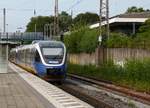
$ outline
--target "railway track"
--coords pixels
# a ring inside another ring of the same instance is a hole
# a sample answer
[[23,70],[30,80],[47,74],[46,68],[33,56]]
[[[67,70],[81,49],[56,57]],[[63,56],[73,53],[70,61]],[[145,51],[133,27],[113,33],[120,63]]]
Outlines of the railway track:
[[150,96],[147,94],[142,93],[138,92],[125,88],[116,86],[109,82],[101,82],[94,79],[91,79],[75,75],[69,74],[68,73],[68,77],[65,83],[59,87],[70,93],[87,102],[92,105],[96,108],[150,108]]

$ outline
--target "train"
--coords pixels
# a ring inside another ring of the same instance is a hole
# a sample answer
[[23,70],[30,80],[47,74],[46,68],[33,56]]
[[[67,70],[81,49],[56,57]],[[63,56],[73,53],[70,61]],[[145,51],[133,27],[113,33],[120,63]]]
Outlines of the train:
[[29,72],[30,72],[48,81],[54,81],[61,82],[65,80],[67,71],[67,62],[66,64],[67,54],[66,48],[64,44],[65,43],[63,43],[59,41],[33,41],[32,44],[20,46],[15,48],[11,49],[9,56],[9,61],[21,67]]

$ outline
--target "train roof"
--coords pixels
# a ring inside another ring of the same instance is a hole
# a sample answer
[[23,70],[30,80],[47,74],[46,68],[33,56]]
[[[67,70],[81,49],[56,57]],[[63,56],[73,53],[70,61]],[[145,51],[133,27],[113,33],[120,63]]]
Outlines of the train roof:
[[22,49],[33,48],[37,46],[41,46],[39,47],[44,46],[64,46],[64,44],[60,41],[51,41],[43,40],[45,41],[41,40],[43,41],[33,41],[32,44],[26,45],[22,45],[15,48],[15,50],[18,49],[16,50]]
[[49,46],[54,45],[61,45],[59,44],[64,45],[61,41],[40,41],[38,42],[37,43],[37,44],[42,45],[51,45]]
[[60,43],[64,44],[60,41],[55,41],[43,40],[45,41],[41,40],[35,40],[37,41],[33,41],[32,44],[36,44],[39,43],[37,44],[44,43]]

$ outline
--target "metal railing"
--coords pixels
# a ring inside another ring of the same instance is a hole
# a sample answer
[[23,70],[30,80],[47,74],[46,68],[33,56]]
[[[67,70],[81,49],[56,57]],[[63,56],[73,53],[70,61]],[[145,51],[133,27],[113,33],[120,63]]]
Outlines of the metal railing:
[[39,40],[43,40],[44,38],[44,36],[42,32],[35,32],[37,33],[33,32],[27,32],[23,33],[0,33],[0,40],[3,41],[8,41],[6,40],[13,41],[26,41]]

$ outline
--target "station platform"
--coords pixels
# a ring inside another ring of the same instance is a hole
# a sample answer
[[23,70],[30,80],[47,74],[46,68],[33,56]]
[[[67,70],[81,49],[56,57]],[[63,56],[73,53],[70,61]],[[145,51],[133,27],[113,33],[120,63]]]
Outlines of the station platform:
[[0,108],[93,108],[93,107],[86,103],[67,93],[51,84],[27,72],[22,69],[11,63],[9,63],[8,66],[8,72],[6,73],[1,73],[0,76]]

